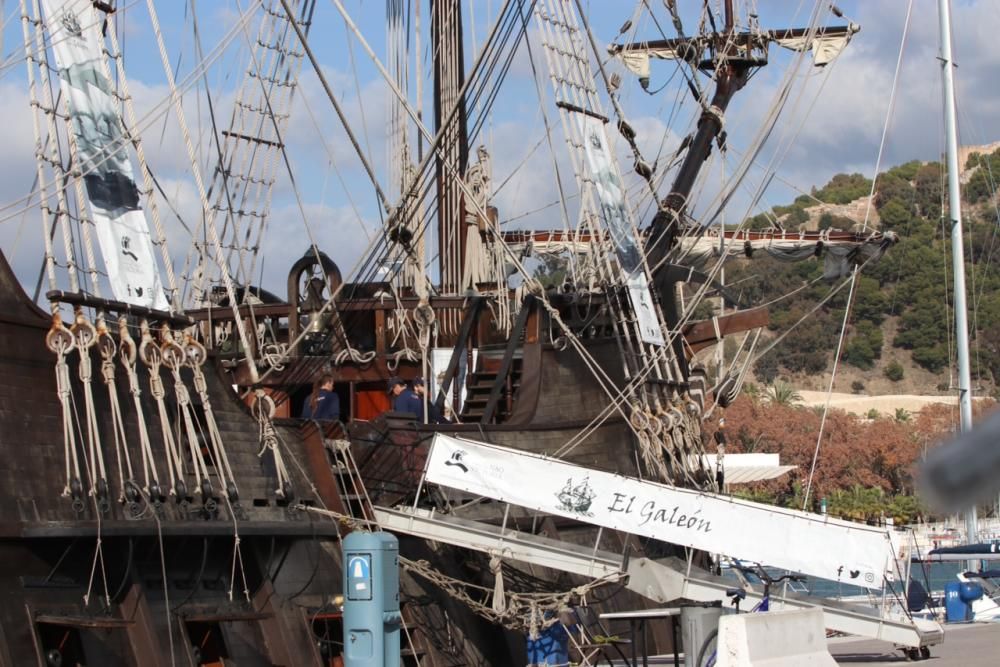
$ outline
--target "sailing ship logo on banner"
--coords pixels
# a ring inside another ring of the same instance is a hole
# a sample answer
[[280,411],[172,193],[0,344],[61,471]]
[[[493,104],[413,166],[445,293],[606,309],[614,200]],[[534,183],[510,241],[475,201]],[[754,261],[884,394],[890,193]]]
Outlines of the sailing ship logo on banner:
[[594,515],[589,511],[596,494],[589,485],[589,478],[585,477],[581,483],[574,485],[572,478],[567,479],[565,486],[556,495],[560,502],[559,509],[566,511],[573,512],[590,517]]

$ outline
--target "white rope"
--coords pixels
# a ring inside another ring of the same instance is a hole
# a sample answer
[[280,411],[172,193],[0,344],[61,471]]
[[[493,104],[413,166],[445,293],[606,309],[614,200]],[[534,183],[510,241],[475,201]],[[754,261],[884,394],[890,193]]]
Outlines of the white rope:
[[[253,12],[249,11],[240,17],[226,35],[221,39],[212,52],[201,61],[197,63],[192,71],[181,83],[177,90],[184,92],[198,82],[203,72],[209,68],[221,57],[241,26],[252,18]],[[34,201],[36,195],[43,195],[39,201],[47,199],[40,187],[25,195],[0,206],[0,212],[7,211],[18,205],[25,204],[11,213],[0,217],[0,223],[16,218],[28,212],[34,212],[40,204]],[[163,107],[170,102],[169,96],[157,102],[141,119],[138,126],[134,126],[129,130],[136,135],[153,125],[166,111]],[[80,176],[86,176],[93,173],[108,161],[116,156],[118,152],[126,150],[131,139],[124,136],[108,145],[104,156]],[[68,182],[53,184],[53,191],[64,190],[69,187]],[[36,140],[36,155],[43,155],[41,138]],[[32,98],[36,107],[40,107],[36,96]],[[33,79],[33,72],[29,75]],[[22,17],[27,16],[23,12]]]
[[194,472],[195,484],[194,494],[201,494],[204,503],[210,499],[211,484],[207,464],[202,453],[193,415],[190,395],[179,370],[187,365],[187,351],[175,339],[168,326],[164,324],[161,328],[161,354],[162,364],[170,371],[173,378],[175,394],[183,428],[182,433],[185,434]]
[[73,335],[64,326],[57,312],[53,317],[53,324],[46,336],[46,345],[57,357],[55,369],[57,390],[62,410],[64,453],[66,480],[63,495],[77,497],[82,489],[80,466],[76,446],[75,433],[71,403],[71,388],[68,365],[65,357],[73,348],[75,344]]
[[77,214],[84,247],[86,263],[86,272],[90,277],[90,283],[89,288],[95,296],[101,297],[101,288],[91,230],[94,222],[88,213],[88,202],[84,189],[84,184],[81,173],[76,135],[72,127],[69,97],[63,99],[64,117],[64,125],[69,142],[71,165],[71,174],[73,178]]
[[272,421],[275,411],[275,404],[272,398],[261,389],[256,389],[255,394],[255,402],[253,406],[253,411],[258,418],[260,450],[257,455],[261,458],[270,451],[275,467],[277,481],[276,496],[281,499],[290,499],[291,493],[290,478],[279,447],[279,440]]
[[245,353],[249,361],[247,368],[250,375],[251,383],[256,383],[258,379],[257,368],[252,359],[250,341],[242,318],[239,313],[239,305],[233,281],[226,266],[224,252],[215,222],[214,212],[209,204],[196,152],[190,134],[173,73],[166,50],[153,0],[146,1],[162,63],[167,80],[178,124],[181,130],[203,212],[210,243],[215,247],[215,259],[219,267],[229,301],[233,311],[234,319]]
[[141,329],[141,341],[138,352],[139,356],[149,369],[150,394],[156,402],[167,459],[167,473],[169,477],[170,495],[174,495],[179,503],[186,494],[183,477],[184,473],[183,461],[178,451],[165,401],[165,390],[160,372],[162,364],[162,351],[153,338],[147,320],[142,320],[140,325]]
[[79,356],[79,377],[83,390],[84,399],[88,457],[88,469],[90,485],[90,494],[96,496],[103,493],[106,489],[102,488],[102,481],[106,486],[107,478],[104,458],[92,389],[92,362],[89,349],[96,343],[97,333],[95,327],[84,316],[81,308],[76,309],[75,322],[70,330],[74,338],[76,350]]
[[[143,180],[143,191],[146,196],[146,206],[150,213],[156,235],[155,244],[159,246],[162,263],[166,273],[171,306],[175,309],[180,309],[179,292],[175,274],[160,213],[152,176],[146,159],[141,135],[137,130],[139,124],[124,68],[124,64],[116,28],[113,21],[106,32],[110,35],[112,48],[111,57],[115,60],[118,77],[117,81],[121,87],[121,98],[129,122],[126,126],[124,119],[120,119],[126,131],[126,135],[135,150]],[[111,73],[106,58],[102,57],[101,62],[105,77],[110,81]]]
[[238,496],[238,488],[212,407],[205,377],[202,368],[207,359],[207,353],[204,347],[189,334],[185,334],[185,342],[184,346],[186,365],[192,370],[194,387],[202,403],[202,408],[216,469],[223,490],[232,500]]
[[141,400],[141,390],[135,365],[137,354],[137,347],[128,330],[127,318],[123,316],[118,320],[119,334],[119,358],[128,378],[130,394],[133,398],[133,403],[136,413],[140,444],[141,460],[144,482],[143,491],[148,495],[160,495],[159,489],[151,489],[151,482],[158,487],[159,481]]
[[126,487],[134,478],[134,472],[128,447],[121,407],[118,397],[114,360],[117,352],[117,345],[108,330],[103,315],[99,314],[97,322],[97,345],[102,361],[101,372],[108,394],[119,479],[121,486],[119,500],[124,502]]
[[[850,287],[835,355],[826,398],[818,431],[816,443],[803,499],[803,511],[808,507],[814,477],[832,396],[833,389],[845,340],[860,268],[855,266],[850,277]],[[884,127],[877,155],[874,174],[864,223],[866,230],[874,193],[891,115],[893,110],[895,98],[911,16],[913,0],[909,0],[903,30]]]
[[[37,62],[43,96],[43,103],[37,103],[32,84],[32,101],[45,118],[48,133],[50,153],[46,158],[42,151],[41,135],[36,128],[36,159],[48,162],[53,172],[56,185],[55,192],[57,200],[56,218],[61,228],[68,275],[71,291],[78,292],[79,288],[72,237],[69,221],[69,212],[64,189],[68,183],[63,170],[58,150],[59,145],[57,127],[54,119],[56,113],[55,104],[52,97],[48,62],[42,39],[42,22],[39,1],[33,0],[34,24],[35,41],[38,49]],[[33,68],[37,58],[30,52],[29,20],[24,0],[22,0],[22,21],[30,83],[34,78]],[[50,236],[47,227],[47,215],[43,221],[43,229],[46,240]],[[50,279],[54,283],[54,267]],[[44,183],[44,179],[39,179],[40,188]],[[40,174],[45,170],[39,165]]]

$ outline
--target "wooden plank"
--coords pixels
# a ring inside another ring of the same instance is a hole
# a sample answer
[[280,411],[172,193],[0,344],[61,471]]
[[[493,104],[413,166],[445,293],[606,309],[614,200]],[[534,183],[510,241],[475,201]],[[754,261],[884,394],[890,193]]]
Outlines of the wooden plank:
[[691,355],[718,342],[724,337],[728,335],[766,326],[769,321],[769,312],[767,306],[734,313],[717,318],[718,328],[718,336],[715,323],[711,320],[706,320],[690,323],[682,331]]

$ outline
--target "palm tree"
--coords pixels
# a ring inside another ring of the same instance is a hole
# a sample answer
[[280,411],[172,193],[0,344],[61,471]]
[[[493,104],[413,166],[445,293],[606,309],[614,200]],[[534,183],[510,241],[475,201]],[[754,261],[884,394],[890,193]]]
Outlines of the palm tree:
[[790,384],[779,381],[775,381],[769,388],[767,394],[769,402],[780,405],[791,406],[802,401],[802,397]]

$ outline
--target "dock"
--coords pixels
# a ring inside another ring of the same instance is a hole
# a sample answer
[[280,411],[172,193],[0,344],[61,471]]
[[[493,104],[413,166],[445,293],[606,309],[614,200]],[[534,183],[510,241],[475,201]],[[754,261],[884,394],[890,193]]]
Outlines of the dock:
[[[945,642],[932,647],[930,660],[920,661],[935,667],[993,667],[1000,663],[1000,623],[978,623],[945,625]],[[830,639],[829,650],[839,665],[863,665],[867,667],[876,667],[882,665],[898,665],[908,662],[899,650],[895,650],[891,643],[853,637]]]

